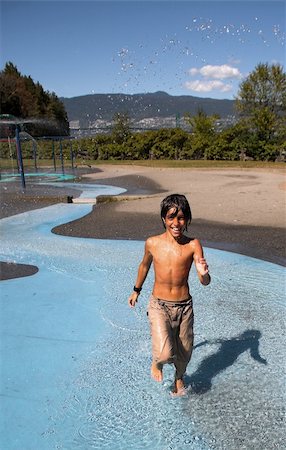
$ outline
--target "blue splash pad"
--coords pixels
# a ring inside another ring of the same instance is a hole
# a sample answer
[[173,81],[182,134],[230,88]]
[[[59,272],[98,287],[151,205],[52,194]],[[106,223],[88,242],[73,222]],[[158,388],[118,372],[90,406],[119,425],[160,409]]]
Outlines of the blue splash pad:
[[79,198],[95,198],[100,195],[118,195],[126,191],[126,189],[113,186],[83,183],[71,183],[56,181],[58,182],[42,182],[38,184],[52,186],[58,188],[70,188],[81,191]]
[[[0,223],[2,239],[0,259],[39,266],[39,273],[30,277],[1,282],[1,353],[3,364],[1,371],[2,401],[1,422],[3,426],[1,442],[5,450],[98,449],[192,449],[197,450],[251,448],[283,448],[284,431],[282,425],[285,398],[283,374],[285,357],[284,316],[285,270],[280,266],[240,255],[205,248],[212,275],[212,284],[204,289],[192,272],[190,279],[194,299],[196,347],[187,373],[193,388],[185,399],[171,399],[169,394],[173,378],[173,368],[167,365],[163,385],[152,382],[149,373],[151,352],[146,307],[153,280],[152,271],[148,276],[138,306],[133,310],[128,308],[127,301],[143,251],[144,242],[71,238],[51,234],[50,229],[58,224],[78,218],[90,212],[89,205],[61,204],[3,219]],[[247,330],[254,330],[253,335],[252,339]]]
[[[27,178],[44,179],[42,178],[47,179],[50,181],[70,181],[76,178],[76,176],[71,174],[58,173],[40,172],[36,172],[34,173],[25,173],[25,179]],[[14,174],[2,173],[1,176],[0,182],[6,183],[9,182],[13,182],[20,178],[20,174]],[[36,181],[35,179],[34,182]]]

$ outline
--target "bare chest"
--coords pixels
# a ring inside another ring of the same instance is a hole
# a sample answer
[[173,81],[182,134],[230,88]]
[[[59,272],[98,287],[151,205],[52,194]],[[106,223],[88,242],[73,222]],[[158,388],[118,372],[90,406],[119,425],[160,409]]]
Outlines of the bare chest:
[[171,246],[159,247],[155,249],[153,255],[153,259],[154,265],[159,265],[159,266],[163,265],[171,267],[182,266],[187,267],[191,265],[193,257],[192,253],[187,246],[183,246],[177,245],[179,246]]

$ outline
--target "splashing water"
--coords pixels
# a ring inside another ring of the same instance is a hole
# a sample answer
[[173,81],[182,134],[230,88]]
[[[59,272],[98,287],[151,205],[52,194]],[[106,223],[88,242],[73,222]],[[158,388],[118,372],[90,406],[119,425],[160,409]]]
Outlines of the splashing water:
[[[148,44],[139,42],[133,46],[120,48],[111,60],[118,65],[118,84],[114,86],[114,92],[121,91],[123,86],[135,91],[149,92],[141,87],[151,78],[155,81],[158,90],[166,89],[168,92],[174,88],[185,87],[186,75],[191,65],[199,63],[207,63],[208,48],[211,44],[219,54],[221,41],[232,52],[238,45],[244,47],[255,47],[256,43],[262,40],[264,46],[270,48],[272,37],[282,52],[285,45],[285,29],[283,25],[273,23],[264,29],[261,28],[261,21],[259,17],[249,17],[249,23],[241,23],[237,21],[222,23],[208,17],[192,17],[182,30],[160,37],[160,45],[156,45],[156,41],[151,43],[149,54],[145,51]],[[167,61],[173,57],[173,65],[177,68],[174,80],[175,86],[166,85],[164,74]],[[205,43],[207,48],[201,45]],[[284,59],[281,53],[280,59]]]

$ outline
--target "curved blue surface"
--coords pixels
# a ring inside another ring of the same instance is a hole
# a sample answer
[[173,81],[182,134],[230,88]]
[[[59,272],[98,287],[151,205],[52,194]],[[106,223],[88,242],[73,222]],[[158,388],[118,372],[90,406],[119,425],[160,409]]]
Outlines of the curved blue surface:
[[[33,178],[37,179],[32,181],[34,182],[42,179],[46,179],[50,181],[64,181],[73,180],[77,177],[76,176],[71,174],[59,173],[53,172],[55,173],[41,172],[37,172],[33,173],[25,173],[25,178]],[[1,176],[0,182],[6,183],[9,182],[13,182],[17,180],[21,175],[17,173],[2,173]]]
[[169,394],[173,378],[173,367],[166,367],[163,385],[150,380],[149,372],[151,351],[146,307],[154,275],[149,273],[137,307],[133,310],[128,308],[127,301],[143,250],[143,242],[100,240],[64,237],[50,233],[52,227],[85,215],[92,209],[89,205],[59,204],[1,220],[1,260],[36,265],[40,271],[34,276],[1,282],[1,401],[2,445],[5,450],[98,449],[195,449],[224,449],[251,448],[284,448],[283,411],[285,401],[284,382],[285,343],[284,320],[285,269],[277,265],[228,252],[205,249],[212,275],[212,284],[204,289],[193,272],[190,279],[194,301],[196,343],[187,379],[191,388],[186,398],[172,399]]

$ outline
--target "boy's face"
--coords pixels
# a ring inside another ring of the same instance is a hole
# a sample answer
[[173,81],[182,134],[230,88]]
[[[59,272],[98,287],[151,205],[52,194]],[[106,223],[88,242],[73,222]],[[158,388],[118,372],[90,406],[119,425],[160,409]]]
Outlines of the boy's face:
[[183,234],[184,231],[186,227],[186,220],[182,210],[178,210],[177,215],[176,212],[176,207],[169,209],[166,215],[165,220],[166,231],[168,232],[176,239],[180,238]]

